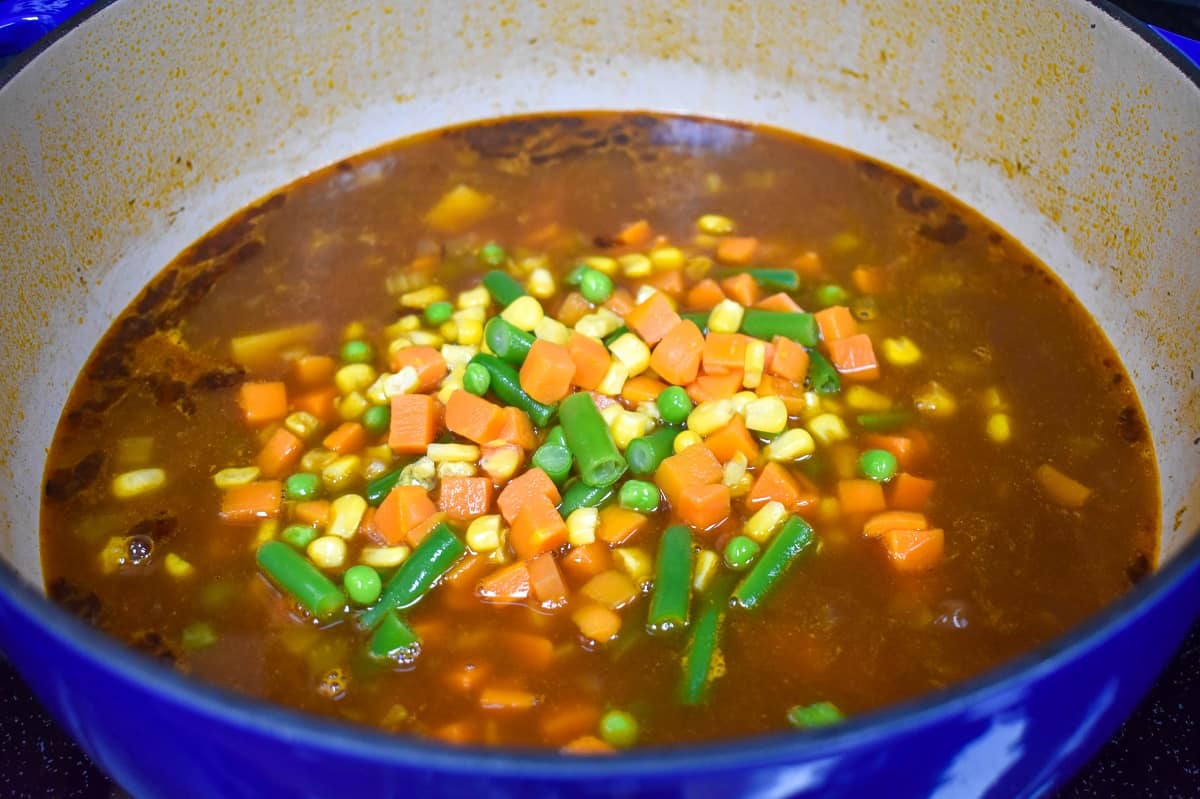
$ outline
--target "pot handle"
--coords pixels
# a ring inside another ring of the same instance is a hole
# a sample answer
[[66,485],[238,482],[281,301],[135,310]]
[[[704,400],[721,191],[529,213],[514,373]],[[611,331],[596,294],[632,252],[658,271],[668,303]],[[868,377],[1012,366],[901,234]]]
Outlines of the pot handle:
[[1200,68],[1200,42],[1150,24],[1151,29],[1178,50],[1196,66]]
[[32,45],[56,27],[93,2],[95,0],[13,0],[8,2],[0,1],[0,58],[17,53]]

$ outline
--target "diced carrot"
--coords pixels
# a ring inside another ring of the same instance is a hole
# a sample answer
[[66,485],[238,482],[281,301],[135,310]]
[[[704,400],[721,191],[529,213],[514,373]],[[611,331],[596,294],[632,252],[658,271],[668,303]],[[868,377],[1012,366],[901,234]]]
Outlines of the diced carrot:
[[544,495],[536,495],[527,499],[512,522],[508,538],[510,544],[518,557],[528,560],[544,552],[549,552],[565,544],[567,540],[567,528],[554,503]]
[[523,242],[525,246],[536,249],[549,249],[554,240],[561,238],[564,232],[561,225],[556,221],[552,221],[532,230],[525,235]]
[[479,697],[479,705],[481,709],[497,711],[516,711],[529,710],[535,707],[539,701],[537,696],[531,692],[523,689],[488,686],[481,691]]
[[695,380],[699,371],[704,345],[704,338],[699,328],[690,320],[683,320],[671,328],[656,345],[652,353],[650,365],[658,375],[668,383],[685,386]]
[[292,376],[299,387],[309,389],[323,386],[331,382],[337,367],[337,363],[334,358],[324,355],[305,355],[292,362]]
[[761,292],[757,283],[750,274],[743,272],[723,279],[720,285],[726,295],[734,301],[745,307],[753,306],[760,297]]
[[602,710],[597,704],[583,700],[576,700],[565,703],[556,703],[545,708],[540,719],[539,726],[543,739],[552,745],[557,745],[570,741],[587,734],[596,729]]
[[442,681],[452,690],[461,694],[472,695],[481,687],[482,683],[490,677],[492,670],[491,664],[487,660],[473,659],[464,661],[445,670],[442,674]]
[[734,237],[728,236],[722,238],[718,243],[716,254],[717,260],[725,264],[738,265],[746,265],[753,261],[757,252],[759,241],[754,237]]
[[699,486],[715,483],[722,479],[723,471],[721,464],[709,449],[702,443],[698,443],[664,459],[656,470],[654,480],[673,507],[677,507],[686,493]]
[[743,371],[739,369],[722,374],[699,374],[695,381],[687,386],[686,390],[690,398],[696,403],[729,398],[741,390],[744,377]]
[[792,340],[781,336],[777,336],[772,340],[773,350],[766,364],[767,370],[773,374],[791,381],[803,381],[807,374],[809,363],[809,355],[803,346]]
[[680,498],[680,502],[675,507],[678,514],[685,523],[699,530],[706,530],[722,522],[729,517],[731,509],[731,489],[721,482],[691,488]]
[[784,403],[789,415],[798,415],[804,413],[809,407],[804,395],[803,381],[794,382],[769,373],[763,375],[757,390],[759,396],[778,396]]
[[843,514],[871,514],[880,512],[886,509],[886,505],[881,484],[874,481],[865,479],[839,480],[837,487],[837,492],[841,510]]
[[516,444],[525,450],[532,450],[537,448],[538,444],[537,438],[531,421],[525,412],[516,407],[508,406],[502,409],[502,423],[495,440]]
[[448,586],[462,590],[469,590],[473,597],[475,589],[481,579],[494,569],[489,555],[478,553],[472,553],[460,559],[442,578],[442,582]]
[[436,512],[437,508],[424,489],[419,486],[401,485],[394,488],[378,507],[376,515],[376,525],[387,544],[393,546],[405,543],[411,530]]
[[704,440],[705,446],[723,463],[730,461],[739,452],[743,454],[749,463],[753,464],[759,453],[759,444],[750,434],[741,415],[734,415],[733,419],[728,424],[707,436]]
[[627,225],[615,236],[621,245],[629,247],[640,247],[649,241],[652,233],[651,227],[645,219],[641,219]]
[[648,517],[635,511],[623,508],[618,505],[608,505],[600,510],[596,537],[610,546],[621,546],[633,539],[648,523]]
[[497,504],[506,522],[512,524],[526,502],[531,498],[539,497],[548,499],[555,506],[561,501],[561,496],[555,484],[541,468],[533,467],[516,478],[509,481],[498,497]]
[[859,266],[851,271],[851,281],[859,292],[866,294],[875,294],[883,292],[887,287],[887,275],[884,269],[880,267]]
[[878,513],[867,519],[863,526],[863,534],[868,537],[880,537],[889,530],[923,530],[929,527],[928,521],[924,514],[916,512],[891,510]]
[[616,637],[620,630],[621,624],[621,618],[619,614],[599,603],[590,602],[574,610],[571,615],[572,619],[584,637],[598,643],[606,643]]
[[308,413],[322,422],[329,422],[336,418],[336,401],[338,393],[336,388],[330,386],[325,388],[315,389],[294,397],[292,403],[294,410]]
[[689,291],[685,299],[687,307],[698,310],[709,310],[726,298],[719,284],[711,278],[705,278],[693,286]]
[[646,281],[646,283],[671,296],[677,298],[682,295],[684,288],[684,283],[682,271],[678,269],[658,272]]
[[230,488],[223,493],[220,517],[223,522],[240,525],[252,525],[264,520],[278,517],[282,507],[282,482],[275,480],[264,480]]
[[1042,488],[1050,499],[1057,504],[1065,507],[1074,508],[1082,507],[1090,495],[1091,491],[1088,487],[1068,476],[1049,464],[1043,464],[1036,469],[1035,475]]
[[905,435],[866,433],[861,436],[861,442],[864,449],[880,449],[889,452],[896,458],[899,469],[906,470],[913,468],[920,460],[917,451],[917,445],[914,438]]
[[444,477],[440,482],[438,498],[438,507],[451,519],[457,521],[468,521],[477,517],[487,514],[491,506],[493,485],[491,479],[484,477]]
[[635,332],[648,344],[652,346],[660,341],[682,321],[664,294],[655,292],[624,315],[626,325]]
[[390,367],[393,372],[397,372],[406,367],[412,367],[417,374],[418,381],[415,391],[419,393],[429,392],[438,387],[449,371],[446,362],[439,350],[425,346],[413,346],[395,350],[390,357]]
[[771,501],[779,501],[791,513],[802,513],[815,506],[819,499],[818,493],[806,477],[801,481],[802,476],[794,476],[787,468],[776,462],[769,462],[760,470],[746,498],[747,509],[756,509]]
[[531,590],[530,575],[525,562],[519,561],[504,566],[481,579],[476,589],[477,595],[483,599],[499,603],[521,602],[529,598]]
[[807,251],[794,258],[790,266],[800,274],[808,278],[820,278],[824,273],[823,265],[819,254],[814,251]]
[[857,323],[848,307],[839,305],[830,307],[817,311],[814,316],[819,328],[821,339],[827,344],[856,335],[858,331]]
[[611,754],[616,751],[611,745],[593,735],[583,735],[573,740],[562,747],[560,751],[570,754],[579,755],[594,755]]
[[434,440],[437,432],[438,403],[432,396],[421,394],[402,394],[391,397],[391,415],[388,445],[394,452],[410,454],[423,454]]
[[518,663],[518,665],[533,671],[543,671],[553,663],[555,657],[553,642],[547,637],[531,633],[517,632],[508,632],[498,636],[500,642]]
[[892,565],[900,571],[917,571],[930,568],[942,559],[944,552],[944,531],[939,528],[921,530],[908,530],[900,529],[890,530],[883,534],[882,539]]
[[864,333],[846,337],[828,343],[831,362],[840,374],[859,380],[872,380],[879,377],[878,363],[870,337]]
[[609,548],[603,541],[594,541],[593,543],[572,547],[562,557],[562,568],[574,579],[582,582],[611,567],[611,553]]
[[575,367],[575,371],[572,379],[574,384],[585,390],[591,391],[598,387],[607,373],[611,363],[611,356],[602,342],[597,339],[572,331],[566,346]]
[[414,548],[420,544],[433,530],[437,525],[445,521],[447,517],[445,513],[440,511],[435,511],[423,520],[416,523],[410,528],[406,534],[405,540],[407,544]]
[[573,291],[567,294],[559,306],[555,316],[557,320],[569,327],[573,327],[583,316],[592,311],[592,304],[578,292]]
[[626,289],[618,286],[612,293],[608,299],[603,303],[603,307],[611,311],[617,315],[623,317],[632,309],[635,304],[634,296]]
[[667,388],[665,383],[648,375],[643,374],[631,378],[626,381],[621,393],[622,398],[632,403],[651,402],[655,401],[660,393]]
[[597,575],[591,579],[578,592],[585,597],[599,603],[610,609],[615,610],[628,605],[640,596],[640,588],[625,572],[611,569]]
[[527,561],[526,565],[529,572],[531,589],[534,596],[539,602],[557,607],[566,602],[567,598],[567,588],[553,554],[549,552],[544,552]]
[[359,451],[364,448],[367,442],[367,434],[363,425],[356,422],[345,422],[326,436],[323,440],[323,446],[340,454],[351,454]]
[[[444,743],[463,746],[476,743],[480,740],[479,726],[475,719],[465,719],[447,723],[431,730],[430,736]],[[585,748],[582,753],[586,754],[591,753]]]
[[297,522],[304,524],[322,527],[327,525],[330,508],[330,502],[326,500],[312,500],[295,503],[291,509],[291,516]]
[[270,478],[283,477],[291,472],[303,454],[304,444],[300,438],[285,428],[281,427],[276,429],[258,454],[255,462],[263,476]]
[[250,425],[259,426],[283,419],[288,413],[288,402],[286,386],[282,381],[271,381],[269,382],[244,382],[238,390],[238,403],[242,409],[245,421]]
[[935,487],[935,481],[919,477],[907,472],[899,472],[889,483],[885,491],[889,507],[900,510],[921,511],[927,505]]
[[533,399],[546,404],[554,403],[564,398],[570,390],[576,367],[567,347],[544,339],[536,339],[533,344],[522,365],[519,374],[520,385]]
[[480,469],[492,479],[494,483],[501,484],[506,483],[520,470],[524,463],[527,452],[518,444],[502,441],[493,441],[482,445],[479,463]]
[[[498,435],[504,423],[504,419],[501,407],[480,397],[460,389],[451,394],[447,403],[445,417],[447,429],[478,444],[484,444],[498,439]],[[395,422],[395,412],[393,408],[393,425]]]
[[745,364],[747,347],[751,339],[746,335],[738,333],[729,333],[709,332],[705,338],[702,353],[702,363],[704,372],[711,375],[724,374],[733,371],[743,371]]
[[793,313],[802,311],[801,306],[797,303],[787,294],[783,292],[778,292],[762,299],[757,302],[754,307],[758,309],[772,311]]

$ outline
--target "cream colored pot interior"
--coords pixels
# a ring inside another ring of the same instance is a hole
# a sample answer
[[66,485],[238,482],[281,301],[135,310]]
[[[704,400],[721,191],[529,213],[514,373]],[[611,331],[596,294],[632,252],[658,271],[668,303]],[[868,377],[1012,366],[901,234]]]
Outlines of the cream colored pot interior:
[[71,383],[100,334],[154,272],[226,215],[307,171],[406,134],[461,121],[522,112],[567,109],[641,109],[691,112],[777,125],[849,147],[906,169],[967,201],[1011,232],[1060,273],[1104,326],[1133,375],[1152,425],[1163,479],[1164,555],[1177,553],[1200,524],[1200,460],[1196,445],[1200,392],[1191,368],[1200,353],[1200,290],[1195,253],[1200,252],[1200,90],[1148,44],[1087,2],[1032,0],[970,4],[951,2],[788,3],[784,2],[398,2],[390,3],[266,2],[114,3],[54,45],[0,91],[0,239],[5,281],[0,297],[0,468],[6,489],[0,506],[0,554],[38,582],[37,518],[44,455]]

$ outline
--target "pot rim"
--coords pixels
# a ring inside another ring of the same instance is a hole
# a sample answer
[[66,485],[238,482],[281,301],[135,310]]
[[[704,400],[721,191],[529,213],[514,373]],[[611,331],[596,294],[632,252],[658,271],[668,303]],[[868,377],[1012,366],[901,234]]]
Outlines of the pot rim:
[[[668,778],[675,770],[710,773],[775,764],[811,764],[844,751],[869,748],[901,734],[910,733],[950,715],[978,710],[994,697],[1018,685],[1045,676],[1101,644],[1122,628],[1139,622],[1163,599],[1200,574],[1200,530],[1171,561],[1113,602],[1067,632],[1007,662],[951,686],[850,718],[835,726],[807,731],[788,731],[685,746],[639,748],[615,757],[581,757],[552,750],[444,745],[429,740],[397,736],[373,728],[317,717],[194,679],[141,654],[69,614],[31,587],[6,560],[0,559],[0,597],[62,645],[74,650],[116,677],[137,684],[201,716],[221,719],[250,733],[270,738],[286,728],[288,739],[356,760],[447,772],[469,772],[478,777],[537,778],[566,782],[628,778]],[[1143,39],[1200,88],[1200,68],[1142,22],[1104,0],[1085,0]],[[44,50],[117,0],[99,0],[79,12],[0,70],[0,90]]]

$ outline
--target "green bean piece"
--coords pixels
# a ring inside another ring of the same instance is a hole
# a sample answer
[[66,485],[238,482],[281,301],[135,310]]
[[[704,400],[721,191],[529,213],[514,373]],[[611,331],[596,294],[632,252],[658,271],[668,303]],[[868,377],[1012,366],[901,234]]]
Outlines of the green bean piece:
[[368,342],[360,340],[350,340],[343,344],[340,352],[341,358],[345,363],[370,363],[374,358],[374,351],[372,347]]
[[801,312],[769,311],[758,309],[747,309],[742,317],[741,332],[756,338],[769,341],[777,335],[791,339],[807,347],[814,347],[818,343],[819,331],[815,318],[812,314]]
[[691,533],[685,525],[673,525],[663,532],[659,542],[653,591],[646,623],[646,630],[652,634],[668,633],[685,628],[688,624],[691,593],[693,553],[693,542]]
[[823,701],[804,706],[794,706],[787,711],[787,719],[791,726],[803,729],[817,728],[827,726],[841,722],[844,718],[842,712],[831,702]]
[[367,483],[364,494],[369,506],[378,507],[398,483],[402,473],[402,469],[397,469],[382,475]]
[[564,447],[567,447],[565,434],[561,425],[556,425],[549,430],[543,443]]
[[289,476],[286,480],[284,486],[284,498],[290,501],[306,501],[315,499],[320,495],[321,483],[320,478],[316,474],[301,472]]
[[804,520],[794,515],[789,517],[780,530],[770,542],[759,559],[736,587],[731,598],[731,605],[749,610],[759,607],[768,594],[802,554],[812,547],[814,542],[813,528]]
[[628,326],[622,325],[602,340],[606,347],[610,346],[623,335],[630,332]]
[[633,439],[626,448],[625,456],[632,474],[639,477],[646,477],[654,474],[662,460],[673,454],[673,444],[677,435],[681,432],[680,428],[663,426],[645,436]]
[[808,376],[809,384],[814,391],[823,394],[834,394],[840,392],[841,388],[840,377],[836,369],[828,359],[815,348],[806,347],[810,358]]
[[488,242],[481,247],[478,254],[479,259],[486,265],[490,267],[499,267],[505,264],[508,258],[508,255],[501,245],[495,242]]
[[485,274],[482,279],[482,283],[496,302],[504,308],[520,297],[525,296],[526,292],[517,280],[507,273],[499,270],[494,270]]
[[411,662],[419,654],[421,642],[419,636],[403,620],[395,610],[388,610],[383,616],[377,628],[370,638],[368,644],[369,651],[372,656],[383,659],[394,659],[405,662]]
[[390,610],[404,610],[420,601],[465,552],[465,545],[445,522],[439,522],[402,564],[385,586],[380,601],[362,613],[359,619],[360,626],[366,629],[374,628]]
[[490,372],[483,366],[479,364],[471,363],[464,369],[463,380],[463,388],[468,392],[477,396],[483,396],[489,391],[491,380]]
[[425,308],[424,315],[426,321],[431,325],[438,326],[450,320],[453,314],[454,306],[448,301],[438,301],[430,304]]
[[522,365],[535,340],[534,336],[516,327],[501,317],[497,316],[492,318],[487,324],[484,331],[485,341],[492,352],[505,361],[516,366]]
[[877,482],[885,482],[895,476],[898,466],[898,462],[894,454],[886,450],[878,449],[871,449],[863,452],[860,456],[858,463],[859,469],[863,476]]
[[660,393],[656,402],[659,412],[663,420],[670,424],[682,424],[686,422],[688,416],[694,408],[694,404],[688,395],[686,389],[681,386],[669,386]]
[[583,272],[580,282],[580,293],[590,302],[597,304],[603,303],[612,295],[614,287],[612,279],[607,275],[595,269],[588,269]]
[[658,509],[660,498],[660,492],[658,486],[651,482],[641,480],[631,479],[622,484],[618,496],[619,505],[624,508],[642,513],[651,513]]
[[494,355],[480,353],[472,357],[470,363],[482,365],[490,374],[490,391],[504,403],[516,407],[525,412],[538,427],[546,427],[556,410],[556,406],[543,404],[532,398],[521,388],[518,373],[512,366]]
[[708,330],[707,328],[709,316],[709,312],[692,312],[680,314],[681,319],[692,321],[703,333],[707,334]]
[[542,469],[556,484],[561,484],[569,477],[573,461],[571,453],[565,445],[559,445],[548,441],[536,449],[531,459],[532,465]]
[[389,430],[390,426],[391,413],[389,407],[385,405],[373,405],[364,411],[361,420],[364,427],[369,434],[374,435],[379,435]]
[[706,594],[702,596],[699,607],[691,627],[691,636],[682,661],[682,673],[679,689],[679,700],[683,705],[694,706],[706,701],[711,683],[713,659],[718,648],[720,632],[728,605],[734,576],[726,574],[716,578]]
[[627,469],[627,465],[616,445],[609,429],[596,407],[591,395],[585,392],[579,392],[569,396],[560,403],[559,414],[568,447],[576,462],[581,480],[590,486],[606,486],[615,483]]
[[838,285],[834,284],[826,284],[817,288],[813,296],[820,307],[829,307],[844,304],[849,296],[845,289]]
[[735,276],[742,273],[749,274],[761,288],[787,291],[794,291],[799,289],[799,275],[791,269],[777,268],[747,268],[741,269],[727,268],[718,270],[717,275],[720,278]]
[[293,524],[285,528],[280,534],[280,539],[299,550],[305,550],[310,542],[317,537],[317,530],[309,525]]
[[855,420],[862,428],[875,432],[890,432],[908,425],[912,420],[912,414],[904,410],[872,412],[858,415]]
[[561,516],[565,518],[572,512],[582,507],[598,507],[611,498],[615,491],[613,485],[603,486],[591,486],[581,480],[576,480],[567,486],[562,493],[562,500],[558,507]]
[[314,565],[289,545],[277,540],[265,542],[259,546],[256,555],[257,564],[279,588],[289,594],[302,606],[316,617],[323,620],[330,618],[345,607],[346,597],[339,588]]

